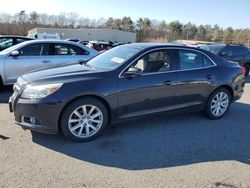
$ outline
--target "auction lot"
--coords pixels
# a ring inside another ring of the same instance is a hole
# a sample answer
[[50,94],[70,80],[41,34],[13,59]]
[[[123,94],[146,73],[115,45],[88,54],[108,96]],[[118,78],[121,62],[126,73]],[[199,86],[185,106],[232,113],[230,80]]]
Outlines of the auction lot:
[[62,135],[46,135],[25,131],[13,123],[13,115],[8,112],[8,99],[12,92],[12,88],[8,87],[0,93],[0,187],[175,187],[246,187],[250,187],[250,80],[247,80],[245,92],[241,100],[234,103],[226,116],[220,120],[210,120],[197,113],[181,114],[173,116],[158,116],[114,125],[105,132],[101,137],[94,141],[86,143],[74,143],[65,139]]

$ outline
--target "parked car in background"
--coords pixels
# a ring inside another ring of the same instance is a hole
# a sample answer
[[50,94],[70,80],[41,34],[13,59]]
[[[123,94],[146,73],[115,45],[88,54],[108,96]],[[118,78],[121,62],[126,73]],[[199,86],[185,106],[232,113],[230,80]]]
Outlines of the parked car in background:
[[72,42],[68,41],[58,40],[32,40],[14,46],[0,52],[0,85],[10,85],[15,83],[18,77],[25,73],[36,70],[49,68],[63,64],[75,62],[86,61],[92,58],[97,55],[97,51],[89,48],[79,43]]
[[1,51],[15,45],[26,41],[32,40],[34,39],[26,37],[20,36],[13,36],[9,35],[11,36],[0,36],[0,51]]
[[232,102],[241,98],[244,90],[245,79],[244,74],[244,68],[239,66],[238,63],[228,63],[223,59],[207,51],[193,48],[173,45],[139,44],[132,44],[128,45],[123,45],[109,50],[92,59],[86,63],[50,69],[26,74],[19,78],[14,87],[14,93],[10,100],[9,106],[11,112],[14,112],[15,122],[24,128],[45,133],[55,133],[62,131],[66,137],[79,141],[87,141],[96,138],[106,128],[109,123],[117,122],[131,118],[147,116],[151,114],[166,112],[199,110],[204,112],[210,119],[218,119],[224,116],[228,110]]
[[76,42],[80,42],[81,40],[80,39],[70,38],[65,40],[67,41]]
[[86,45],[90,42],[88,41],[80,41],[78,42],[84,45]]
[[61,38],[59,34],[58,33],[54,34],[40,33],[36,34],[32,34],[27,36],[34,39],[45,40],[61,40]]
[[200,46],[199,48],[210,51],[210,52],[214,53],[227,60],[232,61],[238,62],[241,66],[245,67],[246,71],[245,75],[246,77],[249,75],[250,67],[250,52],[247,47],[243,46],[244,45],[231,44],[227,45],[223,44],[211,44],[213,45],[208,45]]
[[100,41],[89,41],[89,43],[85,46],[89,46],[87,47],[92,48],[98,51],[103,51],[108,50],[112,48],[112,44],[108,42]]
[[115,42],[117,43],[113,43],[112,46],[113,47],[121,46],[122,45],[127,44],[125,43],[121,43]]

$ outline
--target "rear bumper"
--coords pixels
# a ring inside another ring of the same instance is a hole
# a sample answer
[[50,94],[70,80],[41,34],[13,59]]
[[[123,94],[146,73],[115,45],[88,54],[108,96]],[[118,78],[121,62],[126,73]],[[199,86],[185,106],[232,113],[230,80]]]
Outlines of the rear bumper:
[[242,97],[243,93],[243,90],[242,92],[237,94],[238,95],[235,95],[232,102],[234,102],[238,100]]
[[234,87],[234,93],[233,102],[239,100],[242,96],[244,92],[245,83],[245,79],[244,78],[241,82],[237,83]]
[[22,128],[27,129],[34,131],[43,133],[54,134],[58,133],[58,127],[60,115],[64,105],[57,100],[52,98],[49,98],[45,100],[34,100],[22,99],[18,97],[12,96],[9,101],[9,108],[10,112],[14,112],[15,122],[17,124],[21,126]]

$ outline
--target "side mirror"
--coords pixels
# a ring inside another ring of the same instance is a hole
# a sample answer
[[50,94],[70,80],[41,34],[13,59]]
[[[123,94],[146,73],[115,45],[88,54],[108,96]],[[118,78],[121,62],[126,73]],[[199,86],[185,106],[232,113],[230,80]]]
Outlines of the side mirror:
[[11,54],[11,56],[16,57],[20,55],[19,51],[12,51]]
[[135,67],[131,67],[131,69],[130,67],[128,71],[123,74],[126,76],[132,76],[141,75],[142,71],[141,69]]

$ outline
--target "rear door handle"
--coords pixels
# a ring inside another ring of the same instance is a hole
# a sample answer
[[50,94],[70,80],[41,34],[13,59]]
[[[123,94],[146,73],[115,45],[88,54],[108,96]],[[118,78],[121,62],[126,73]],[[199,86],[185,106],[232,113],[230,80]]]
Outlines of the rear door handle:
[[50,63],[50,61],[48,60],[42,60],[42,63],[47,64],[45,63]]

